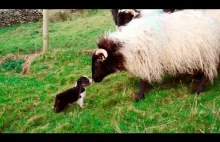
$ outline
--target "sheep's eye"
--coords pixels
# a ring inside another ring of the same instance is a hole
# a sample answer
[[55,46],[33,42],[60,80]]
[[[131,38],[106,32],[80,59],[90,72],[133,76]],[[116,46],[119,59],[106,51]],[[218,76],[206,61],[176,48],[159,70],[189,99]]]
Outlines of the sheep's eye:
[[103,61],[99,58],[95,61],[99,64],[99,63]]

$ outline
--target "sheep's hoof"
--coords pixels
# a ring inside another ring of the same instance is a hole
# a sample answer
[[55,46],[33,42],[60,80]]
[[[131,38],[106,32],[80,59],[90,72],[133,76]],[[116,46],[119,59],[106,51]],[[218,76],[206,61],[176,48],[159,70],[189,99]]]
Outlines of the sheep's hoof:
[[201,88],[200,88],[195,91],[194,92],[195,95],[199,95],[202,91],[203,93],[203,89]]
[[144,96],[138,96],[135,100],[136,102],[140,102],[139,101],[145,98]]
[[199,95],[201,92],[194,91],[194,95]]

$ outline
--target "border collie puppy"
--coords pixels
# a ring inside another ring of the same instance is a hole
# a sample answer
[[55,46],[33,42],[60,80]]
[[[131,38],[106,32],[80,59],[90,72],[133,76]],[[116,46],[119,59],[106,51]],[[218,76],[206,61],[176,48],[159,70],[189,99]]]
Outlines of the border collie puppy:
[[55,101],[54,108],[53,108],[56,113],[60,112],[65,109],[65,107],[69,104],[71,104],[75,102],[82,108],[83,108],[83,99],[85,98],[86,94],[86,87],[89,86],[92,82],[93,81],[86,76],[81,76],[77,81],[74,87],[67,90],[56,95]]

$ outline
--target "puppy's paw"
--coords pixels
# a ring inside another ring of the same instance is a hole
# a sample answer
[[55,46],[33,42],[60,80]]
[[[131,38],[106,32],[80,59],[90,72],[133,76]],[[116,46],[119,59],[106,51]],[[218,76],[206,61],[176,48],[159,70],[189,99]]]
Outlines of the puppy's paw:
[[81,102],[80,103],[76,103],[82,108],[83,108],[83,103]]
[[87,102],[86,104],[83,105],[83,108],[87,108],[88,106]]

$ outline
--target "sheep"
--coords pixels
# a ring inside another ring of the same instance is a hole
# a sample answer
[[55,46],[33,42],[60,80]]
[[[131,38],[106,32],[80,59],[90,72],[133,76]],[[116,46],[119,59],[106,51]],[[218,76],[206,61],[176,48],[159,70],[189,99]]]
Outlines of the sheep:
[[206,9],[205,11],[204,9],[204,14],[210,16],[211,16],[218,22],[219,22],[220,25],[220,18],[219,9]]
[[137,103],[140,99],[144,99],[144,93],[148,87],[147,84],[154,82],[161,82],[165,73],[174,76],[178,74],[192,74],[198,71],[201,75],[200,81],[195,91],[196,94],[200,94],[208,82],[212,83],[214,78],[217,76],[217,68],[219,63],[220,51],[220,26],[215,18],[220,15],[220,11],[216,12],[216,16],[211,16],[202,10],[182,10],[184,11],[179,11],[172,14],[165,14],[158,16],[151,16],[133,20],[121,29],[121,31],[116,31],[111,33],[107,33],[106,35],[99,37],[97,44],[98,48],[92,55],[92,78],[94,82],[101,82],[105,77],[118,71],[125,71],[130,73],[135,76],[140,78],[140,88],[139,93],[136,99]]
[[[177,9],[111,9],[110,10],[113,17],[114,22],[117,27],[115,28],[121,27],[119,26],[124,26],[128,23],[133,19],[135,18],[139,18],[152,15],[166,13],[172,13],[176,11],[177,11]],[[179,10],[181,9],[178,9],[178,11]]]
[[183,10],[185,9],[163,9],[163,12],[168,13],[173,13],[177,11]]

